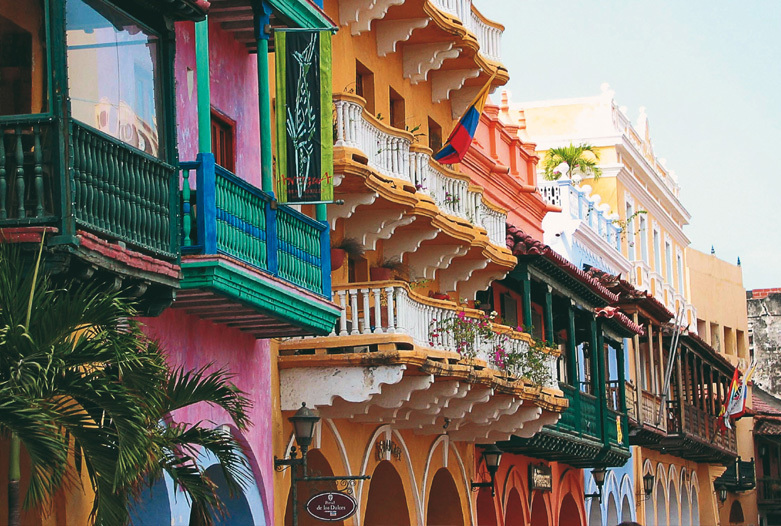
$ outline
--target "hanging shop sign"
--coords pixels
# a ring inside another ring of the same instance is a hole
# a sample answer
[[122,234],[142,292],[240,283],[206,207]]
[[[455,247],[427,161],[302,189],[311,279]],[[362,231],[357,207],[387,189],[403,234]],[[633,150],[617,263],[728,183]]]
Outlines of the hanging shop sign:
[[276,175],[276,196],[279,202],[289,202],[328,201],[333,199],[333,145],[331,71],[331,32],[318,30],[289,32],[278,30],[274,35],[276,50],[276,132],[277,136]]
[[328,522],[335,522],[344,520],[352,516],[357,510],[357,501],[351,496],[345,493],[339,492],[323,492],[317,494],[310,498],[306,505],[306,509],[310,516],[318,520]]
[[530,490],[552,491],[552,471],[550,467],[543,464],[535,465],[533,464],[529,466],[529,484]]

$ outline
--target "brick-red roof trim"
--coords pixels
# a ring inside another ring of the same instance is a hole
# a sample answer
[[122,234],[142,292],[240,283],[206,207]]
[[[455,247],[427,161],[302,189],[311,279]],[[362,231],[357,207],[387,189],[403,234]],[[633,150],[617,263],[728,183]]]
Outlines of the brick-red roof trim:
[[612,292],[619,295],[619,303],[626,302],[630,302],[637,305],[657,317],[657,320],[663,323],[670,321],[675,315],[663,304],[648,292],[638,289],[630,282],[595,267],[592,267],[587,270],[588,275],[596,279]]
[[595,294],[610,303],[618,302],[618,295],[611,292],[596,279],[577,267],[555,251],[549,246],[535,239],[518,228],[508,224],[507,229],[506,244],[515,256],[539,256],[549,261],[579,282],[583,284]]
[[616,307],[607,307],[603,308],[599,308],[595,309],[597,317],[606,319],[623,328],[628,332],[640,335],[644,335],[645,333],[644,329],[640,325],[636,324],[631,320],[622,312]]

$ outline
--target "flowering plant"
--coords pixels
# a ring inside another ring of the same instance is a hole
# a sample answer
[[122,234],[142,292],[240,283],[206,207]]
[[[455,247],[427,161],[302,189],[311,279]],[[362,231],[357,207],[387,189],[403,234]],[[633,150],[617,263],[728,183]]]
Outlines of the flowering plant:
[[446,191],[445,194],[444,203],[450,205],[454,205],[459,203],[460,201],[460,197],[455,194]]
[[481,344],[491,344],[498,335],[492,330],[491,315],[478,318],[467,317],[465,311],[461,310],[456,315],[441,319],[432,319],[429,329],[429,345],[455,351],[465,358],[472,359],[477,356]]

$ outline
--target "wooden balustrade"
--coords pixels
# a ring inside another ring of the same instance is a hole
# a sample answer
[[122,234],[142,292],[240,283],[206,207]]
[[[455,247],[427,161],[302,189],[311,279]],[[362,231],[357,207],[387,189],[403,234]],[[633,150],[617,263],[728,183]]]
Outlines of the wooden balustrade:
[[9,119],[5,118],[0,119],[0,221],[7,223],[28,223],[53,217],[55,211],[54,206],[55,185],[60,185],[59,176],[53,173],[52,148],[50,143],[55,142],[56,138],[53,132],[52,119],[36,116]]
[[[278,205],[271,196],[215,164],[212,154],[199,154],[199,161],[181,163],[183,216],[181,237],[184,253],[224,254],[283,279],[305,289],[330,298],[330,259],[322,255],[330,255],[329,232],[326,224],[315,220],[286,205]],[[192,171],[196,176],[196,207],[192,206]]]
[[771,504],[776,505],[781,504],[781,478],[776,478],[762,477],[757,479],[757,496],[759,504]]
[[176,194],[175,168],[145,153],[135,149],[103,133],[74,121],[72,126],[73,174],[73,191],[74,213],[77,222],[89,228],[142,248],[149,249],[168,256],[174,256],[178,249],[172,242],[171,225],[176,223],[176,210],[171,200]]

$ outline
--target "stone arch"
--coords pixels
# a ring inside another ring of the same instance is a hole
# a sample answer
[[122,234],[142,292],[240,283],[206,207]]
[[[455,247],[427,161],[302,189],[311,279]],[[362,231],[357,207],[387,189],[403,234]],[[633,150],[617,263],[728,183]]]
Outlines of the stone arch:
[[[310,476],[314,474],[320,476],[334,476],[333,470],[325,455],[318,449],[310,449],[307,454],[307,463]],[[319,526],[322,522],[315,519],[304,511],[304,505],[309,498],[313,488],[304,482],[298,482],[297,486],[298,496],[298,522],[299,526]],[[292,526],[292,484],[289,490],[284,519],[285,526]],[[344,526],[344,521],[330,523],[336,526]],[[319,491],[327,491],[328,487],[322,487]]]
[[559,512],[559,526],[580,526],[582,523],[579,510],[575,500],[570,492],[564,496]]
[[617,526],[620,521],[619,516],[618,509],[615,498],[611,497],[608,499],[607,514],[607,526]]
[[504,515],[504,526],[523,526],[526,524],[524,507],[523,507],[521,495],[516,487],[512,487],[507,496]]
[[[420,511],[421,519],[419,523],[423,524],[422,516],[426,513],[423,508],[423,502],[430,502],[430,491],[433,485],[431,474],[441,468],[450,469],[450,462],[455,460],[455,465],[460,475],[460,484],[456,483],[459,499],[457,500],[462,506],[462,515],[471,519],[474,515],[471,496],[471,484],[466,472],[465,466],[457,448],[452,446],[449,437],[441,434],[433,443],[429,450],[424,469],[422,485],[419,491],[421,504]],[[440,455],[434,455],[439,447],[446,448],[445,454]]]
[[669,526],[680,526],[679,515],[680,517],[680,503],[678,493],[676,489],[676,484],[671,480],[669,484],[668,510],[669,514]]
[[631,477],[627,474],[623,474],[619,487],[619,502],[621,502],[621,522],[628,521],[636,521],[635,510],[635,499],[634,490]]
[[745,520],[743,511],[742,506],[738,500],[734,500],[731,506],[729,516],[729,524],[742,524]]
[[[515,465],[513,465],[508,469],[504,483],[501,502],[502,516],[505,521],[511,520],[507,513],[512,513],[514,522],[507,524],[525,524],[529,517],[530,512],[527,501],[523,496],[529,494],[526,488],[526,481],[522,471]],[[511,494],[513,495],[513,500],[509,499]]]
[[403,483],[401,477],[390,460],[383,460],[377,464],[370,481],[369,490],[364,515],[364,526],[411,526],[410,518]]
[[461,505],[455,505],[455,503],[461,503],[461,498],[457,486],[451,474],[447,468],[441,467],[435,472],[428,495],[428,499],[426,513],[426,524],[429,526],[466,526],[465,519]]
[[496,510],[495,500],[491,495],[490,489],[485,488],[481,488],[478,493],[477,500],[477,526],[498,526],[497,509]]
[[[367,442],[362,458],[359,473],[366,473],[373,470],[373,465],[379,463],[376,458],[376,442],[380,439],[391,439],[400,447],[402,460],[401,465],[403,469],[397,470],[403,481],[407,481],[405,487],[406,501],[415,514],[414,522],[421,525],[423,518],[420,492],[417,486],[413,465],[408,446],[404,438],[397,430],[393,430],[388,424],[378,427]],[[364,502],[368,497],[370,481],[359,481],[356,485],[356,495],[359,505],[359,511],[354,517],[354,525],[362,524],[362,510],[365,509]]]
[[542,491],[535,491],[532,500],[530,518],[530,524],[533,526],[549,526],[549,519],[550,515],[549,508]]
[[621,522],[627,522],[634,521],[635,517],[634,518],[633,508],[630,503],[629,498],[625,495],[622,500],[621,511],[621,516],[620,518]]
[[655,495],[656,521],[651,523],[657,526],[668,526],[667,513],[667,503],[666,501],[667,493],[663,484],[663,479],[657,479],[656,486]]
[[589,513],[588,526],[602,526],[603,520],[601,507],[599,501],[594,499],[591,499]]

